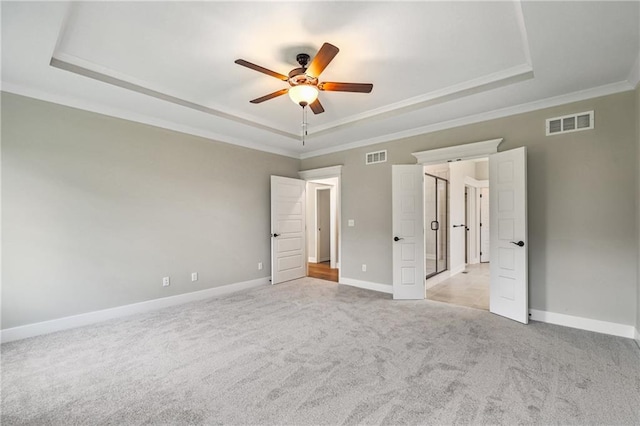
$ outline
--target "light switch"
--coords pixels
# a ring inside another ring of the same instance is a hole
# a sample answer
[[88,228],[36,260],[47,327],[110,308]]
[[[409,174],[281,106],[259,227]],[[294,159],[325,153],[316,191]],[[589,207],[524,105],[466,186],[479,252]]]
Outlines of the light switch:
[[350,227],[354,227],[355,225],[355,221],[353,219],[349,219],[348,222],[348,226]]

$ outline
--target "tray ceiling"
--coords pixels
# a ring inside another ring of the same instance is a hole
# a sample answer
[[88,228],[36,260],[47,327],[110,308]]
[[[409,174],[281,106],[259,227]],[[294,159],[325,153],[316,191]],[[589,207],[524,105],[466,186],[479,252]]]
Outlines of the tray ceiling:
[[[457,122],[510,113],[555,102],[632,89],[638,65],[640,12],[637,2],[308,2],[56,2],[2,3],[2,81],[4,90],[281,154],[304,157],[425,132]],[[289,86],[284,82],[234,64],[239,57],[284,74],[297,67],[296,53],[314,54],[325,41],[341,49],[319,80],[374,83],[371,94],[320,92],[324,114],[308,113],[309,133],[304,147],[300,140],[302,112],[286,95],[260,104],[249,104],[249,100]]]

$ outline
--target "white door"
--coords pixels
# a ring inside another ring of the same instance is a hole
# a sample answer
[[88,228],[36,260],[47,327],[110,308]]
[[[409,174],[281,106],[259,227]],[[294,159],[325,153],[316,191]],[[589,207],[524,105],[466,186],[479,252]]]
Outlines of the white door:
[[527,324],[528,320],[528,257],[526,193],[526,148],[523,147],[491,155],[489,161],[489,177],[491,191],[490,204],[490,243],[493,254],[490,269],[491,280],[490,289],[490,312]]
[[302,180],[276,176],[271,176],[271,236],[272,244],[271,257],[272,285],[306,276],[305,241],[305,192],[306,182]]
[[489,188],[481,188],[480,201],[480,262],[490,262],[490,217],[489,210]]
[[393,299],[425,299],[424,236],[423,197],[423,165],[392,165],[392,202],[393,256]]

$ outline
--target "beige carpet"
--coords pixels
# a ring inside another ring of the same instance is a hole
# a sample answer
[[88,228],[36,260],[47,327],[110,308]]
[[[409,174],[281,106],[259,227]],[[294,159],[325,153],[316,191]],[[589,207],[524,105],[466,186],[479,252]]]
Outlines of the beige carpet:
[[2,424],[70,425],[75,424],[370,424],[638,424],[640,417],[640,350],[632,340],[537,323],[526,326],[477,310],[427,301],[409,302],[393,301],[386,295],[311,279],[303,279],[90,326],[2,345]]

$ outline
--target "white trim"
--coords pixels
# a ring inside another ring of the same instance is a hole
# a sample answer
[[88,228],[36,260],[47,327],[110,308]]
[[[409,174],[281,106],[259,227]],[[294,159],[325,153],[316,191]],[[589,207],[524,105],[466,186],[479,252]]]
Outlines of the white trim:
[[518,105],[481,113],[447,121],[437,123],[353,142],[300,154],[300,159],[305,159],[367,146],[375,144],[399,140],[443,130],[450,129],[506,117],[529,112],[571,103],[610,95],[635,89],[627,80],[593,88]]
[[341,176],[342,165],[333,166],[321,168],[302,171],[297,172],[299,177],[304,180],[308,180],[321,179]]
[[[307,182],[312,181],[321,181],[324,179],[336,179],[335,184],[331,182],[331,200],[333,205],[331,209],[332,226],[331,235],[337,235],[337,246],[334,244],[331,245],[331,268],[338,268],[338,281],[342,280],[342,271],[339,266],[341,262],[342,254],[342,227],[341,220],[342,198],[341,194],[342,190],[341,177],[342,165],[336,165],[327,167],[307,170],[298,172],[299,177]],[[334,254],[337,249],[337,256]]]
[[269,284],[269,276],[256,279],[187,293],[125,305],[107,309],[80,314],[11,328],[0,331],[0,339],[2,343],[23,339],[35,336],[79,327],[117,318],[156,310],[172,306],[223,295]]
[[580,317],[545,311],[530,309],[529,314],[531,320],[553,324],[595,332],[629,338],[633,338],[635,329],[634,326]]
[[426,281],[425,285],[426,289],[429,289],[444,281],[448,279],[451,275],[449,270],[446,270],[430,278],[426,279]]
[[367,120],[387,118],[391,116],[409,112],[483,92],[502,87],[533,78],[533,68],[528,64],[521,64],[510,68],[502,70],[486,75],[406,99],[371,110],[333,121],[324,125],[314,126],[314,131],[309,135],[309,139],[355,125]]
[[318,263],[315,257],[310,257],[312,256],[308,257],[308,263]]
[[412,153],[419,164],[427,165],[432,164],[439,164],[445,162],[459,161],[463,159],[466,160],[475,158],[486,157],[497,152],[498,145],[503,141],[503,138],[499,138],[490,140],[436,149]]
[[2,82],[2,91],[52,103],[134,122],[145,124],[182,133],[196,136],[220,142],[289,157],[299,159],[299,154],[293,151],[269,146],[235,138],[208,131],[187,126],[162,119],[132,112],[119,108],[110,107],[95,103],[65,96],[48,93],[37,89],[23,87],[12,83]]
[[489,181],[487,180],[478,180],[469,176],[465,176],[464,179],[464,184],[476,188],[488,188],[489,186]]
[[339,284],[370,290],[389,294],[393,294],[393,289],[392,285],[386,284],[375,283],[371,282],[358,280],[344,277],[340,277]]
[[463,264],[454,269],[450,270],[450,277],[452,277],[456,275],[465,271],[466,267],[467,266]]
[[320,258],[318,263],[326,262],[331,260],[331,257],[322,257],[324,258]]
[[635,340],[639,347],[640,347],[640,330],[636,328],[635,331]]

